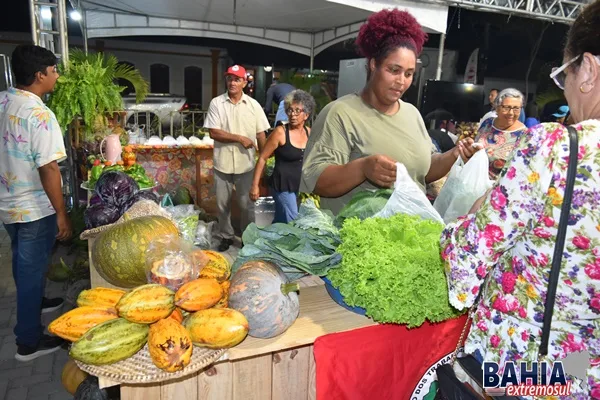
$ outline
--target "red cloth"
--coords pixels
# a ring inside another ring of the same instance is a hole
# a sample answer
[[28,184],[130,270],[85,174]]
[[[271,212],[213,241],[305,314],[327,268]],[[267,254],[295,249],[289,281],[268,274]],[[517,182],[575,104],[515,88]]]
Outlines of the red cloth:
[[317,400],[352,400],[375,399],[379,400],[408,399],[427,370],[445,355],[454,351],[466,320],[466,316],[435,324],[424,323],[420,328],[411,329],[398,325],[380,325],[327,335],[317,338],[314,344],[314,353],[316,365]]

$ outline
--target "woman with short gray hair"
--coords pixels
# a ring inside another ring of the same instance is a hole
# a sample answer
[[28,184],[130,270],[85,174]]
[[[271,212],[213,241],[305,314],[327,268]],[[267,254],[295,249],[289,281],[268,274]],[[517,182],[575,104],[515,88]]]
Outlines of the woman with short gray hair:
[[267,161],[274,153],[275,157],[275,165],[269,186],[275,202],[275,223],[287,223],[295,219],[298,213],[298,205],[297,196],[299,189],[305,147],[311,130],[305,124],[316,108],[315,99],[308,93],[301,90],[294,90],[287,95],[284,100],[285,111],[288,116],[288,124],[276,127],[270,135],[260,155],[255,168],[253,182],[249,195],[251,201],[256,201],[260,195],[259,184]]
[[489,174],[491,179],[496,180],[513,151],[518,141],[527,131],[526,126],[518,120],[523,106],[524,96],[519,90],[513,88],[509,88],[501,91],[494,101],[494,106],[498,117],[489,117],[481,123],[475,141],[482,144],[488,155],[489,159]]

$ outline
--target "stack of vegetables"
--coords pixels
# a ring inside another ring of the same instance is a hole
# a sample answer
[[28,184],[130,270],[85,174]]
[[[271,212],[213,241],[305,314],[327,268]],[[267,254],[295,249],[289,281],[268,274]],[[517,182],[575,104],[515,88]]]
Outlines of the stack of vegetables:
[[404,214],[397,214],[387,219],[371,217],[382,209],[387,200],[385,191],[358,193],[339,214],[335,221],[344,224],[340,231],[342,244],[336,250],[343,257],[339,267],[328,271],[327,277],[344,297],[344,302],[350,306],[365,308],[368,316],[379,322],[405,324],[409,327],[419,327],[424,321],[439,322],[461,314],[449,305],[447,287],[439,240],[444,226],[440,223]]
[[90,205],[84,213],[84,217],[86,228],[89,229],[113,223],[119,219],[135,202],[145,199],[158,203],[158,197],[149,191],[141,191],[137,182],[127,174],[111,167],[106,167],[95,184],[94,194],[90,199]]
[[165,371],[172,372],[180,371],[190,363],[194,346],[216,349],[233,347],[242,341],[248,333],[248,322],[241,312],[227,308],[231,269],[226,259],[217,253],[209,252],[205,255],[211,260],[202,270],[199,277],[183,285],[176,292],[160,284],[146,284],[138,286],[129,292],[118,289],[98,287],[81,292],[77,300],[78,307],[66,313],[51,323],[48,328],[50,332],[72,342],[70,356],[74,359],[89,365],[107,365],[129,358],[138,352],[147,344],[151,359],[155,366]]
[[291,224],[276,223],[262,229],[255,224],[250,224],[244,232],[242,238],[245,245],[240,251],[233,267],[234,272],[238,270],[240,266],[249,261],[260,260],[272,262],[282,269],[290,280],[295,280],[307,274],[322,276],[326,274],[329,269],[337,266],[341,260],[341,256],[335,251],[340,242],[338,230],[333,224],[333,217],[329,212],[318,209],[311,199],[301,205],[297,219]]
[[105,172],[112,171],[118,171],[123,172],[135,180],[138,185],[141,189],[145,189],[153,187],[154,183],[152,179],[148,177],[145,170],[141,165],[136,163],[136,155],[131,146],[125,146],[122,153],[122,161],[118,161],[114,164],[110,161],[103,160],[98,156],[91,155],[86,159],[91,168],[90,173],[90,178],[87,184],[88,189],[93,189],[101,175]]

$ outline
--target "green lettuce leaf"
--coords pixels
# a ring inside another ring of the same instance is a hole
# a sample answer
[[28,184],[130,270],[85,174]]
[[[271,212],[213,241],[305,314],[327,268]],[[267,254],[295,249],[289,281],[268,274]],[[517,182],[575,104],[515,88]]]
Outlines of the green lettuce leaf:
[[436,222],[402,214],[398,214],[387,219],[371,218],[362,221],[357,218],[348,219],[341,230],[342,244],[337,248],[342,257],[342,262],[340,266],[329,271],[327,276],[344,297],[344,301],[349,305],[365,308],[368,316],[379,322],[406,324],[409,327],[417,327],[427,320],[435,323],[460,315],[449,303],[444,267],[440,254],[439,239],[444,226]]

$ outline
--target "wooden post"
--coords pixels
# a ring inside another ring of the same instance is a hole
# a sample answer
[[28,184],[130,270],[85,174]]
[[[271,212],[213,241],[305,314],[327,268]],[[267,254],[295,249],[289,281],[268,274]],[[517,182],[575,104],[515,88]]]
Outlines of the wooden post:
[[219,65],[218,65],[220,50],[218,49],[211,49],[212,69],[212,98],[217,97],[218,93],[218,83],[219,79],[218,70]]

